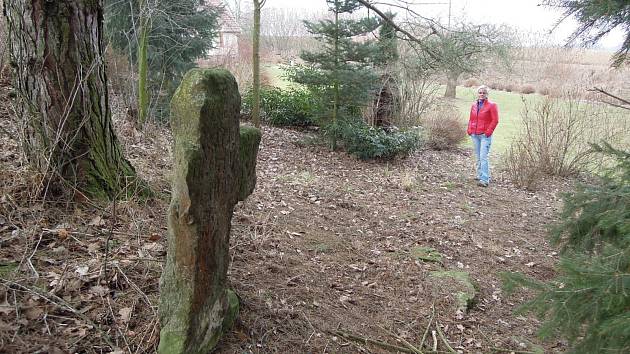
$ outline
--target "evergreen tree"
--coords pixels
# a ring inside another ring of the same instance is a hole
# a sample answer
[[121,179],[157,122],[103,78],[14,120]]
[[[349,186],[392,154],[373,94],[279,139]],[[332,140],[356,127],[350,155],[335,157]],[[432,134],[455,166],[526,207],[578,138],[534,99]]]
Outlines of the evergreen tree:
[[[212,41],[216,37],[218,28],[218,10],[208,6],[204,0],[157,0],[153,1],[141,0],[120,1],[116,0],[106,0],[105,23],[107,40],[113,47],[129,56],[130,62],[137,62],[137,56],[144,53],[138,49],[143,43],[142,29],[148,29],[146,54],[148,62],[148,88],[160,107],[165,109],[171,95],[177,87],[184,73],[195,66],[195,60],[205,55],[212,46]],[[150,24],[146,27],[148,17]]]
[[378,64],[386,66],[397,61],[399,58],[398,44],[396,30],[392,24],[395,14],[387,12],[389,13],[384,13],[389,21],[382,21],[379,31],[378,44],[379,50],[377,56]]
[[595,149],[616,158],[617,166],[608,170],[597,185],[580,187],[573,193],[566,196],[561,222],[552,230],[552,241],[564,247],[559,268],[559,276],[551,282],[541,282],[528,278],[521,274],[503,273],[507,290],[512,292],[518,285],[535,289],[538,294],[533,300],[525,304],[521,309],[535,312],[546,320],[541,329],[542,337],[563,335],[570,339],[572,353],[630,353],[630,161],[630,153],[615,149],[605,144]]
[[323,111],[323,122],[331,136],[332,149],[336,149],[336,135],[339,129],[338,124],[340,119],[356,117],[360,115],[360,110],[370,99],[376,84],[377,76],[371,66],[377,59],[378,47],[373,40],[355,40],[357,36],[370,32],[378,28],[380,22],[374,18],[353,19],[348,17],[363,6],[356,0],[327,0],[329,10],[333,15],[333,19],[314,22],[305,21],[306,28],[311,34],[315,35],[321,44],[319,52],[302,52],[301,57],[307,64],[296,68],[289,73],[289,78],[296,82],[304,85],[321,100]]

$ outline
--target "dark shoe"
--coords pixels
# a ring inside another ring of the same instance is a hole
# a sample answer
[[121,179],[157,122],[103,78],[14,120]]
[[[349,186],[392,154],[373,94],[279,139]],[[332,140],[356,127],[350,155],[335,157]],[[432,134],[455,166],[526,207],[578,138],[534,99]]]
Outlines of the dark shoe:
[[488,182],[480,181],[478,182],[478,186],[484,187],[488,187],[489,183],[488,185]]

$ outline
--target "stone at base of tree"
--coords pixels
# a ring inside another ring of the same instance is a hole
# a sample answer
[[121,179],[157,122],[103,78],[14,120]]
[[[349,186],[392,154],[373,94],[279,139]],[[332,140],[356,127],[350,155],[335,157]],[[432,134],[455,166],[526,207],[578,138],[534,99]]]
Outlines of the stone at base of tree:
[[448,289],[455,299],[456,303],[456,310],[465,312],[473,307],[476,301],[476,297],[478,292],[478,285],[470,278],[470,274],[468,272],[458,271],[454,271],[437,271],[431,272],[429,276],[436,279],[440,283],[442,289]]
[[261,138],[261,131],[255,127],[247,126],[240,126],[240,160],[239,201],[244,201],[254,190],[256,182],[256,167],[257,155]]

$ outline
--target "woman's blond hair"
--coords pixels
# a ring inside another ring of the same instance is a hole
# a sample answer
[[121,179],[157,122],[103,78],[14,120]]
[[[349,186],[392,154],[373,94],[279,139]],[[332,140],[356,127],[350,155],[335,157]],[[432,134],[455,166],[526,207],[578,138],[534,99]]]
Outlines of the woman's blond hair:
[[482,85],[478,87],[477,92],[481,91],[481,90],[485,91],[486,94],[489,94],[489,87],[485,85]]

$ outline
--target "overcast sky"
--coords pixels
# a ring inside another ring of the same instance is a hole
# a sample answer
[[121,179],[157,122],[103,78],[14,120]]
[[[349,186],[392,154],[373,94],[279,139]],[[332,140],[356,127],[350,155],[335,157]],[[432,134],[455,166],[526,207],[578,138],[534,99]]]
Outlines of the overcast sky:
[[[538,6],[541,0],[451,0],[451,16],[453,21],[463,19],[467,22],[480,23],[507,24],[521,30],[539,33],[546,33],[550,31],[563,13],[559,10],[547,7]],[[430,3],[423,5],[416,5],[415,10],[421,14],[436,19],[440,19],[445,25],[448,20],[449,0],[409,0],[417,4]],[[282,8],[300,8],[316,10],[326,10],[326,0],[267,0],[266,6]],[[576,26],[576,21],[567,18],[551,35],[551,39],[556,43],[564,43],[564,39],[569,35]],[[621,31],[617,31],[602,40],[601,46],[608,48],[618,47],[622,41]],[[379,2],[384,3],[389,0],[382,0]]]

